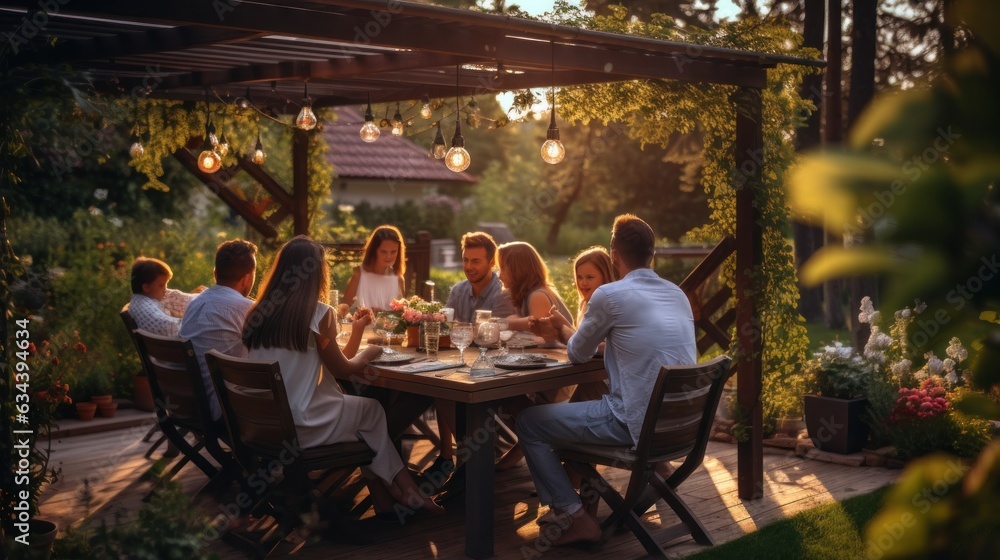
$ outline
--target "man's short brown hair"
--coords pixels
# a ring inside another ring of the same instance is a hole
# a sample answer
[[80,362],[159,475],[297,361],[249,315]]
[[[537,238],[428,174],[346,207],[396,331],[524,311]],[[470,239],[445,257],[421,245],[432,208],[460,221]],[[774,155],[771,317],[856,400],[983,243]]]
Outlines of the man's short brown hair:
[[247,274],[255,270],[256,264],[255,258],[257,251],[256,245],[246,240],[237,239],[224,242],[218,246],[215,258],[215,274],[217,282],[223,284],[236,282]]
[[143,294],[143,285],[150,283],[162,276],[167,276],[169,281],[172,276],[172,272],[169,266],[164,262],[158,259],[143,257],[141,256],[136,258],[131,268],[130,283],[133,294]]
[[468,248],[481,247],[485,249],[488,261],[494,261],[497,248],[497,244],[490,234],[483,232],[470,232],[463,235],[461,239],[461,247],[462,253]]
[[650,226],[643,220],[632,214],[622,214],[616,218],[613,226],[611,244],[612,250],[616,251],[626,266],[631,269],[649,267],[652,259],[655,245],[655,236]]

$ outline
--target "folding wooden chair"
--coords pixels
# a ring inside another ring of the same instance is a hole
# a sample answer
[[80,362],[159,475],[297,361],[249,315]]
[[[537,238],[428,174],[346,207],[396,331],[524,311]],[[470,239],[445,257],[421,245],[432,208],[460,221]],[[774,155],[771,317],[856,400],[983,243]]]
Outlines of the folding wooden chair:
[[[148,376],[149,367],[147,358],[144,354],[134,332],[139,329],[137,324],[129,311],[130,304],[126,303],[121,310],[119,314],[136,349],[140,359],[144,374]],[[155,451],[167,438],[161,433],[160,437],[156,441],[145,454],[145,458],[149,458]],[[146,442],[150,441],[156,432],[160,431],[158,423],[155,423],[148,431],[141,441]]]
[[[158,420],[161,429],[170,442],[180,450],[185,460],[177,461],[161,480],[169,480],[190,460],[210,478],[209,485],[214,485],[238,479],[239,470],[231,453],[223,449],[219,442],[228,442],[228,435],[225,431],[224,422],[213,420],[204,379],[190,340],[159,336],[140,329],[135,332],[140,349],[140,353],[146,357],[151,389],[154,395]],[[216,468],[200,452],[204,447],[222,468]],[[189,434],[196,438],[196,443],[192,446],[185,437]]]
[[[206,353],[206,360],[222,405],[227,426],[237,459],[245,477],[243,484],[244,492],[249,492],[242,514],[265,514],[276,519],[276,524],[258,539],[231,531],[225,535],[226,540],[244,548],[250,548],[262,557],[269,556],[291,531],[302,522],[302,513],[309,511],[317,486],[328,477],[310,478],[308,473],[322,470],[329,474],[333,471],[351,470],[369,464],[375,455],[365,442],[349,442],[303,448],[299,444],[279,364],[232,358],[213,350]],[[266,466],[265,472],[273,472],[278,465],[282,471],[280,482],[267,483],[260,475],[262,466]]]
[[[649,487],[677,514],[681,522],[666,529],[665,543],[690,533],[699,544],[715,544],[694,513],[677,494],[676,489],[702,463],[715,413],[724,383],[729,376],[730,357],[722,356],[705,363],[693,366],[664,366],[658,373],[637,445],[633,448],[629,446],[566,444],[556,452],[594,488],[612,509],[611,515],[602,522],[602,543],[624,522],[635,535],[650,555],[665,558],[665,552],[644,527],[639,517],[645,510],[643,497]],[[594,468],[594,464],[629,470],[631,474],[624,498]],[[653,470],[658,463],[683,458],[684,462],[665,480]]]

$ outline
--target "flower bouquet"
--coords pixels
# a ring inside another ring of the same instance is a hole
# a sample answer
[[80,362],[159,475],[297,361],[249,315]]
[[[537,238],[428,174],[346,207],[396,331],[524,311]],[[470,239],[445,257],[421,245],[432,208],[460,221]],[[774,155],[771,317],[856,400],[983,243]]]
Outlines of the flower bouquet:
[[407,334],[405,345],[409,347],[421,347],[423,338],[421,331],[421,325],[426,322],[437,322],[442,323],[442,335],[447,331],[447,323],[445,323],[445,315],[441,311],[443,303],[434,301],[429,302],[415,295],[409,298],[394,299],[389,303],[392,311],[399,314],[399,320],[394,333],[399,334]]

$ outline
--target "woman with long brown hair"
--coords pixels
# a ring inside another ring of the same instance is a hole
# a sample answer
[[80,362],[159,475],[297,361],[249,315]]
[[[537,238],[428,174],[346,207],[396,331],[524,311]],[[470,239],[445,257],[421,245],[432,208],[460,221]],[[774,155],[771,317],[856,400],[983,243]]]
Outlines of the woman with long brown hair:
[[[437,513],[444,513],[428,496],[422,496],[410,474],[405,468],[387,432],[385,412],[376,400],[343,394],[334,378],[324,373],[324,368],[344,374],[361,374],[368,362],[380,355],[381,349],[371,345],[351,359],[347,358],[336,342],[337,330],[336,314],[326,302],[329,286],[329,274],[324,247],[305,236],[297,236],[281,247],[264,281],[258,299],[249,312],[243,330],[243,339],[250,359],[279,362],[300,446],[306,448],[329,444],[362,440],[376,453],[371,465],[365,469],[384,481],[386,489],[396,500]],[[370,484],[377,506],[384,510],[393,508],[379,484]],[[351,353],[357,349],[363,328],[354,328],[347,346]],[[370,316],[364,314],[358,321],[370,321]]]
[[573,268],[575,276],[575,283],[578,291],[579,299],[577,318],[578,325],[582,320],[591,296],[596,288],[604,284],[618,280],[618,276],[615,270],[608,252],[604,247],[594,246],[580,252],[574,259]]
[[[362,264],[355,268],[352,276],[347,285],[342,303],[349,306],[357,300],[358,307],[382,310],[389,309],[391,300],[401,297],[405,292],[404,278],[406,246],[402,235],[396,227],[389,225],[381,225],[374,229],[368,238],[362,251],[363,255]],[[341,314],[345,314],[345,310],[341,308]]]
[[557,311],[565,317],[569,323],[573,323],[573,316],[557,292],[549,279],[548,269],[541,257],[532,245],[524,242],[511,242],[500,245],[497,250],[500,278],[511,298],[518,316],[509,318],[510,329],[517,331],[528,331],[529,317],[545,317],[551,315],[550,311],[554,305]]

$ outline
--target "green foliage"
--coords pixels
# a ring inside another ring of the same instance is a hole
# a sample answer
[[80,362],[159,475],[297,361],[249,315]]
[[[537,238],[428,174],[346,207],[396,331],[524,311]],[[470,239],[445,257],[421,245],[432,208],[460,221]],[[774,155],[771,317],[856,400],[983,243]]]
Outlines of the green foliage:
[[806,362],[804,372],[808,391],[830,397],[845,399],[854,398],[864,395],[875,374],[872,364],[858,355],[849,347],[845,347],[835,342]]
[[433,238],[458,238],[463,232],[456,232],[454,228],[457,202],[441,197],[429,200],[423,200],[419,204],[411,200],[388,207],[373,206],[366,201],[354,207],[354,213],[359,223],[369,229],[385,224],[395,225],[407,238],[413,238],[418,231],[425,230],[431,233]]
[[[788,243],[789,217],[782,188],[785,169],[793,162],[796,153],[787,133],[802,124],[814,106],[796,93],[805,74],[815,71],[801,66],[779,65],[767,72],[768,84],[762,91],[764,158],[760,184],[753,185],[763,236],[763,265],[753,272],[753,286],[748,290],[756,295],[761,316],[763,372],[762,412],[765,418],[774,419],[779,413],[773,395],[783,393],[800,371],[808,342],[802,321],[797,311],[798,288],[791,248]],[[667,145],[677,133],[702,132],[704,148],[701,182],[707,192],[710,216],[707,225],[690,231],[687,239],[708,244],[735,233],[735,182],[740,179],[734,165],[735,112],[731,97],[736,88],[718,85],[659,80],[636,80],[627,82],[570,87],[561,94],[560,116],[569,121],[586,123],[593,120],[624,123],[629,136],[644,144]],[[612,9],[609,16],[585,17],[562,4],[561,13],[582,27],[607,31],[617,31],[658,38],[769,53],[777,53],[813,57],[819,53],[802,47],[799,39],[783,22],[747,20],[723,24],[715,34],[690,27],[681,28],[668,18],[651,18],[650,22],[630,21],[623,10]],[[735,285],[735,263],[730,259],[723,271],[723,279],[731,287]],[[737,357],[741,351],[736,344],[729,351]]]

